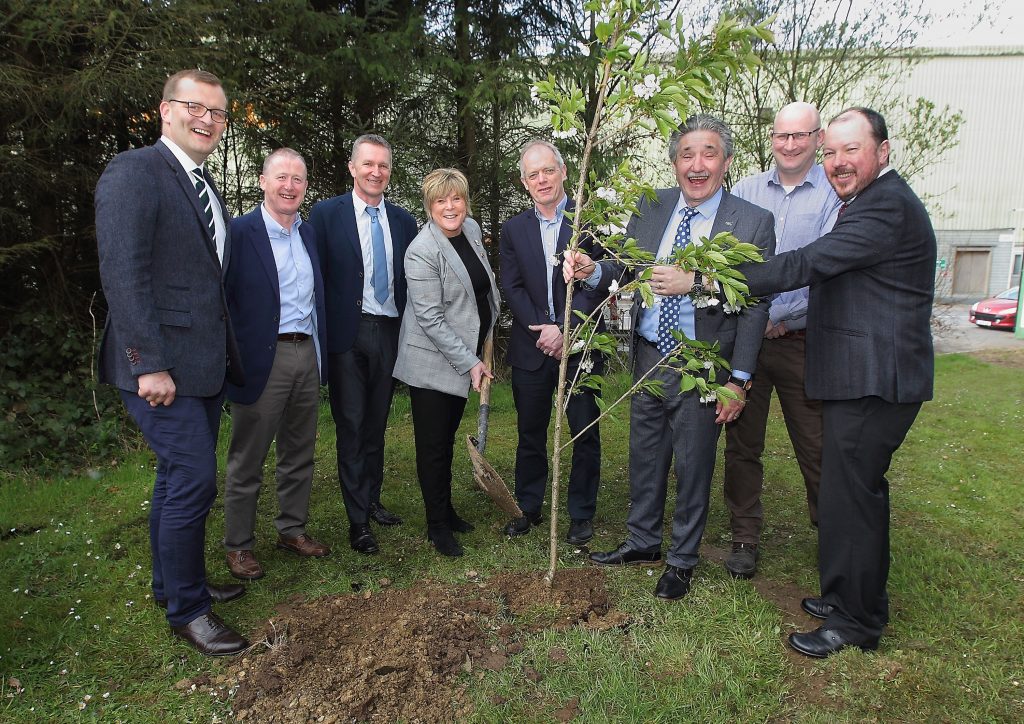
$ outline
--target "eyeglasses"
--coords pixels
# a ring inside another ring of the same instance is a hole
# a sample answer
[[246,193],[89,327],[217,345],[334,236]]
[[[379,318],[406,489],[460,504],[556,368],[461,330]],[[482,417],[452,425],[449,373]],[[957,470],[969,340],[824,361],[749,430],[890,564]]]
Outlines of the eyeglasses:
[[168,99],[169,102],[185,103],[188,112],[191,116],[200,118],[204,116],[209,112],[213,122],[220,124],[225,123],[229,116],[227,110],[210,108],[200,103],[192,101],[185,101],[174,99]]
[[791,133],[781,132],[772,132],[770,135],[773,142],[780,143],[785,143],[791,138],[797,141],[802,141],[807,140],[811,135],[820,131],[820,126],[810,131],[792,132]]

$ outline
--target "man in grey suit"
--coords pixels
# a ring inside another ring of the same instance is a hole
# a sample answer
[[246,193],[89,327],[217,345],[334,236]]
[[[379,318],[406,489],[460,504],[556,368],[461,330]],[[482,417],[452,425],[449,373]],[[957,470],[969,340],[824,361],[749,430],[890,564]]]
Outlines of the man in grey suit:
[[249,643],[211,612],[211,601],[228,601],[245,593],[242,585],[214,586],[205,580],[205,521],[216,495],[216,445],[225,379],[242,385],[243,378],[222,284],[222,270],[229,264],[228,212],[203,165],[220,140],[227,120],[227,100],[218,77],[204,71],[184,70],[167,79],[159,109],[163,136],[154,146],[123,152],[110,161],[95,190],[96,229],[101,279],[109,310],[99,357],[100,381],[114,384],[158,461],[149,520],[155,601],[165,607],[172,632],[208,656],[230,655],[244,650]]
[[[681,287],[682,273],[678,267],[654,266],[651,283],[657,298],[653,308],[640,310],[635,337],[634,380],[655,369],[650,378],[663,383],[663,396],[640,393],[632,397],[630,419],[630,509],[627,521],[629,538],[614,551],[593,553],[590,560],[601,565],[649,564],[661,561],[662,530],[668,474],[674,458],[676,501],[666,568],[654,591],[663,600],[680,599],[689,589],[706,519],[720,425],[734,421],[740,415],[756,362],[767,319],[767,303],[763,301],[735,313],[727,313],[717,297],[709,306],[696,308]],[[691,116],[671,138],[669,152],[679,187],[659,190],[654,203],[643,199],[627,227],[627,235],[661,260],[694,240],[727,231],[744,241],[757,245],[766,257],[775,251],[773,214],[727,193],[721,186],[734,156],[730,127],[711,115],[699,114]],[[720,343],[720,355],[729,361],[732,372],[721,371],[717,379],[739,398],[712,406],[702,402],[696,388],[680,394],[680,370],[664,364],[664,359],[677,345],[672,333],[676,329],[691,339]],[[622,272],[618,263],[603,260],[595,269],[590,257],[578,252],[565,255],[564,276],[585,279],[588,286],[603,288]]]

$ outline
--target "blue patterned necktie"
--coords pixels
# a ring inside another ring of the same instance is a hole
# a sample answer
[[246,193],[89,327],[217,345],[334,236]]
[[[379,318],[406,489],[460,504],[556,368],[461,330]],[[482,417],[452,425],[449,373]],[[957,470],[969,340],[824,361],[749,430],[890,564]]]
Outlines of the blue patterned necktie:
[[379,218],[379,208],[367,206],[366,210],[370,217],[370,222],[373,262],[373,270],[372,279],[375,299],[382,304],[388,299],[388,282],[387,257],[383,230]]
[[215,238],[216,234],[216,230],[211,200],[205,179],[201,168],[197,167],[192,170],[194,178],[194,184],[199,196],[211,237]]
[[[680,307],[680,295],[665,296],[661,302],[659,319],[657,348],[662,355],[668,355],[678,344],[672,333],[678,326]],[[690,243],[691,232],[690,227],[691,221],[698,213],[697,209],[690,207],[685,207],[681,213],[682,218],[678,226],[672,248],[672,252],[683,248]]]

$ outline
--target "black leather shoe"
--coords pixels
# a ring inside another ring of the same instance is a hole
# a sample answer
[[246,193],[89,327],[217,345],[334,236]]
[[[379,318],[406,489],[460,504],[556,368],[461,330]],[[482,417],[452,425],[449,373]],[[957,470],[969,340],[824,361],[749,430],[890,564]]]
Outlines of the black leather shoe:
[[683,568],[666,564],[665,570],[657,582],[654,594],[657,598],[664,600],[677,600],[685,596],[690,588],[693,572],[693,568]]
[[462,518],[453,509],[449,509],[448,516],[448,524],[452,531],[459,533],[468,533],[475,530],[475,526]]
[[572,519],[571,524],[566,537],[566,542],[573,545],[581,545],[586,543],[592,539],[594,535],[593,525],[591,519]]
[[[238,584],[217,585],[207,582],[207,590],[212,600],[216,603],[223,603],[231,601],[241,597],[247,592],[245,586]],[[155,599],[155,603],[160,607],[166,609],[168,604],[167,599]]]
[[747,579],[752,578],[756,572],[759,555],[759,548],[757,544],[738,542],[733,542],[731,553],[724,563],[726,569],[734,578]]
[[428,539],[437,551],[441,554],[450,557],[459,557],[463,556],[464,552],[463,548],[455,538],[451,529],[447,528],[435,528],[428,531]]
[[242,652],[249,646],[249,642],[242,636],[225,624],[221,619],[211,612],[195,618],[184,626],[171,626],[173,634],[185,640],[201,653],[210,656],[228,656]]
[[832,612],[834,607],[821,598],[802,598],[801,607],[808,615],[822,620],[827,619]]
[[379,545],[369,526],[370,525],[355,525],[350,527],[350,543],[353,550],[363,554],[375,554],[379,552]]
[[504,529],[505,534],[511,537],[521,536],[527,534],[531,528],[537,526],[541,523],[542,517],[540,512],[533,513],[524,511],[524,515],[514,519],[507,524]]
[[659,548],[655,548],[644,550],[635,550],[625,542],[612,552],[595,552],[590,554],[590,561],[600,565],[633,565],[656,564],[661,562],[661,552]]
[[379,525],[388,526],[396,526],[403,523],[403,519],[397,515],[389,511],[380,504],[376,503],[370,505],[369,514],[370,518]]
[[859,644],[849,641],[839,633],[823,626],[813,631],[804,633],[796,632],[789,635],[789,644],[794,650],[806,656],[816,658],[824,658],[832,654],[836,653],[849,646],[856,646],[863,650],[876,650],[877,642],[870,644]]

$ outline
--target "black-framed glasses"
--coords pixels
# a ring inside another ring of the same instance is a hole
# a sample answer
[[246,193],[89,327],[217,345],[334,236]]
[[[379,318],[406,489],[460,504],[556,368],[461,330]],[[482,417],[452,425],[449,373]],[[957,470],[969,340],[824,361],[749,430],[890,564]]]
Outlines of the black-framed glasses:
[[209,112],[213,122],[221,124],[227,122],[229,115],[227,110],[219,109],[209,108],[203,104],[192,101],[186,101],[175,99],[168,99],[169,102],[185,103],[188,112],[191,116],[200,118],[204,116]]
[[810,131],[790,132],[773,132],[770,134],[772,141],[779,143],[785,143],[791,138],[797,141],[806,141],[811,135],[820,131],[820,126]]

